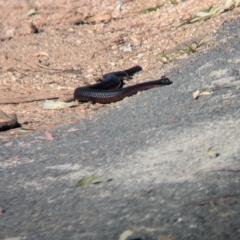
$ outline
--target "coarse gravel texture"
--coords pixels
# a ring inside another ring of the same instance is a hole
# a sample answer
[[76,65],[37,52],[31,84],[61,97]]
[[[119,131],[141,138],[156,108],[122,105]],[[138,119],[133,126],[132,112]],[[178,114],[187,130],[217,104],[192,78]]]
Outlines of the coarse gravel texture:
[[[82,120],[76,125],[57,128],[52,131],[55,141],[46,141],[41,133],[10,139],[2,139],[0,146],[0,205],[5,211],[0,217],[0,239],[6,239],[12,237],[23,239],[118,239],[121,233],[130,228],[143,239],[165,240],[198,239],[240,239],[240,186],[240,147],[239,143],[240,131],[240,99],[239,88],[224,88],[214,91],[212,95],[201,96],[197,99],[192,99],[192,94],[195,90],[225,84],[240,84],[240,59],[239,55],[240,37],[240,19],[222,25],[216,36],[221,44],[205,53],[198,53],[186,60],[181,60],[179,67],[165,74],[174,82],[172,85],[143,92],[99,111],[90,117]],[[73,187],[80,178],[92,175],[97,175],[113,178],[110,182],[78,188]],[[206,146],[213,148],[220,155],[216,158],[208,158]]]
[[102,1],[94,0],[77,1],[73,0],[40,0],[12,0],[10,1],[0,1],[0,110],[7,114],[15,113],[22,128],[4,132],[0,132],[0,138],[5,138],[22,134],[22,129],[30,131],[50,130],[59,125],[75,124],[79,119],[87,117],[105,106],[100,104],[86,104],[71,102],[77,107],[67,107],[63,109],[45,110],[43,104],[45,99],[59,98],[63,101],[73,99],[73,91],[78,87],[93,84],[106,73],[127,69],[139,64],[143,69],[130,81],[125,81],[125,86],[133,85],[137,83],[157,79],[177,66],[177,61],[173,60],[189,57],[190,53],[185,49],[192,47],[194,51],[203,52],[219,43],[214,36],[217,30],[223,23],[237,18],[240,13],[240,7],[233,7],[214,17],[210,17],[207,21],[197,21],[191,24],[186,23],[202,10],[209,11],[211,7],[220,9],[230,0],[178,0],[174,1],[160,0],[106,0]]

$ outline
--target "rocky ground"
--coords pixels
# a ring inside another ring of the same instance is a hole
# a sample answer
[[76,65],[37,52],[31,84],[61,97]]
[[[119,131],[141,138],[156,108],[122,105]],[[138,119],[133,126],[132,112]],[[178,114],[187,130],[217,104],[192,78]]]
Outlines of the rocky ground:
[[[135,77],[131,82],[127,82],[125,86],[142,81],[158,78],[177,65],[179,59],[185,58],[197,51],[204,51],[218,44],[213,35],[219,27],[225,22],[235,18],[239,15],[239,8],[235,8],[234,1],[230,1],[208,0],[196,1],[192,0],[182,1],[172,1],[156,0],[144,1],[124,0],[86,1],[62,0],[57,2],[52,0],[36,1],[32,0],[20,1],[9,0],[11,1],[0,1],[0,108],[7,115],[15,113],[22,127],[6,133],[1,133],[1,136],[24,134],[33,131],[51,129],[56,126],[71,123],[75,124],[78,119],[87,117],[98,109],[109,105],[72,103],[73,107],[49,110],[43,109],[44,99],[52,99],[71,100],[73,92],[76,87],[95,83],[103,74],[111,71],[122,70],[137,65],[142,66],[143,71]],[[209,15],[207,20],[200,14],[199,18],[193,17],[202,10],[208,11]]]
[[[240,127],[240,96],[239,91],[240,77],[240,27],[238,2],[196,1],[169,2],[121,1],[88,2],[70,1],[51,1],[0,1],[1,22],[0,97],[0,119],[17,116],[20,126],[9,131],[2,131],[0,137],[0,239],[7,240],[49,239],[64,240],[94,239],[105,240],[183,240],[190,239],[213,240],[240,239],[240,174],[240,150],[239,145]],[[143,71],[135,76],[126,85],[157,78],[164,74],[174,82],[170,85],[145,91],[116,103],[108,104],[77,103],[72,100],[72,94],[75,87],[93,83],[106,72],[125,69],[135,65],[142,65]],[[43,109],[44,100],[59,98],[75,106],[49,110]],[[0,120],[0,127],[5,122]],[[198,13],[203,9],[207,11]]]

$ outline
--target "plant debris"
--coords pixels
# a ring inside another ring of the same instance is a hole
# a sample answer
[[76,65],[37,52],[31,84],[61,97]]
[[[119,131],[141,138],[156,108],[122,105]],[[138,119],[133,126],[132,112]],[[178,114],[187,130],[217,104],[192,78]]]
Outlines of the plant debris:
[[92,184],[96,184],[112,181],[112,179],[110,178],[95,176],[88,176],[90,177],[85,177],[80,180],[76,183],[75,187],[79,187],[86,186]]

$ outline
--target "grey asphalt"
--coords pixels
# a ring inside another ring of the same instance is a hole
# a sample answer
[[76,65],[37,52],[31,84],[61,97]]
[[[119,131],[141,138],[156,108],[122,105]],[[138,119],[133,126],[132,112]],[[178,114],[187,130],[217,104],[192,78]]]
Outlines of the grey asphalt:
[[[175,240],[188,239],[240,239],[240,100],[240,90],[233,88],[226,88],[215,91],[212,95],[202,96],[198,99],[192,99],[192,93],[196,90],[211,86],[240,83],[240,18],[230,23],[226,23],[218,30],[216,37],[221,43],[203,53],[196,53],[189,58],[181,61],[178,67],[165,75],[174,82],[172,85],[143,92],[118,103],[101,109],[90,118],[82,120],[76,125],[61,127],[52,131],[55,141],[45,141],[43,132],[8,140],[0,140],[0,205],[5,211],[0,217],[0,239],[55,239],[112,240],[119,239],[120,234],[130,228],[135,234],[131,239]],[[108,177],[114,179],[109,182],[77,188],[73,187],[80,178],[91,175]],[[206,146],[211,147],[220,155],[216,158],[208,158]]]

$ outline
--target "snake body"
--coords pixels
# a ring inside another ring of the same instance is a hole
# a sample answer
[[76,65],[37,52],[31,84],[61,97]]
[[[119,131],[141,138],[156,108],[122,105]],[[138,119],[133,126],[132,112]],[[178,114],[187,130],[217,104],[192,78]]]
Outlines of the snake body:
[[160,79],[141,83],[131,86],[124,88],[120,88],[122,84],[122,80],[127,77],[131,76],[142,69],[139,65],[124,71],[112,72],[104,75],[103,80],[99,83],[92,85],[83,87],[79,87],[75,89],[74,94],[74,99],[81,101],[91,101],[95,103],[109,103],[119,101],[123,99],[128,96],[135,94],[139,91],[147,90],[148,89],[162,86],[172,84],[170,80],[164,76]]

